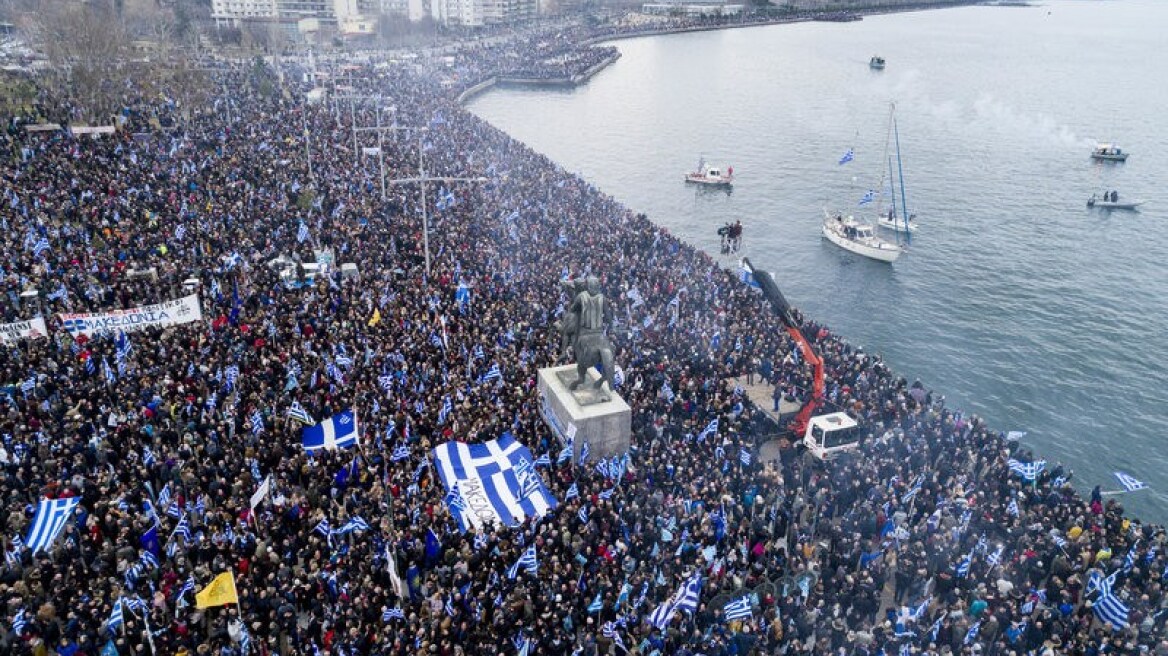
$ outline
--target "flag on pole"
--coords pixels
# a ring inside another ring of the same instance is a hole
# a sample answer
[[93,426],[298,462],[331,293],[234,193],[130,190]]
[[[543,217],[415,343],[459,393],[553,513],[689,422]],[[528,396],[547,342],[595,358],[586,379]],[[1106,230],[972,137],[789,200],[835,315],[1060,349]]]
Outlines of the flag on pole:
[[852,148],[849,148],[839,160],[839,165],[843,165],[854,160],[854,152]]
[[724,609],[725,620],[729,621],[750,620],[753,616],[753,610],[750,598],[745,596],[725,604]]
[[314,426],[306,426],[302,431],[302,445],[307,452],[312,453],[322,449],[329,450],[352,447],[358,445],[359,435],[356,415],[352,409],[347,409]]
[[228,571],[219,574],[202,590],[196,593],[196,608],[201,609],[229,604],[239,604],[233,573]]
[[1148,488],[1148,485],[1123,472],[1115,472],[1116,477],[1127,492],[1132,492]]
[[43,499],[39,504],[30,529],[25,541],[26,546],[35,554],[50,547],[65,525],[74,509],[81,502],[79,497],[56,499]]

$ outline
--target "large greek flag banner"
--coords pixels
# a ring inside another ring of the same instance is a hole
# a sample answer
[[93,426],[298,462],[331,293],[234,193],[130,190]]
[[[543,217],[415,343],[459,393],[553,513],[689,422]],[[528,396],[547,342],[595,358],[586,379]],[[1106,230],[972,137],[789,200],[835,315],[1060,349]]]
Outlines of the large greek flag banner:
[[541,517],[557,507],[557,502],[544,485],[534,465],[534,460],[529,450],[509,433],[504,433],[499,439],[480,444],[468,444],[460,442],[448,442],[435,448],[432,455],[439,475],[448,493],[448,505],[462,532],[473,529],[477,531],[486,525],[499,523],[505,526],[517,526],[528,516]]
[[52,544],[65,525],[72,512],[81,499],[75,496],[74,498],[51,499],[42,499],[38,506],[28,535],[24,545],[35,553],[50,548]]

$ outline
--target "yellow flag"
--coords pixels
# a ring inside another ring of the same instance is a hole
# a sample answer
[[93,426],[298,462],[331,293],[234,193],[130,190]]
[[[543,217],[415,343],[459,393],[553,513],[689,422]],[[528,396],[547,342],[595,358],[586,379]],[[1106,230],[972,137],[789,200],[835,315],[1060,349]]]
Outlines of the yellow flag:
[[380,312],[378,307],[374,312],[370,319],[368,321],[368,326],[373,327],[377,325],[381,321],[381,317]]
[[196,608],[201,609],[233,603],[238,604],[238,600],[233,573],[229,571],[220,574],[202,590],[196,593]]

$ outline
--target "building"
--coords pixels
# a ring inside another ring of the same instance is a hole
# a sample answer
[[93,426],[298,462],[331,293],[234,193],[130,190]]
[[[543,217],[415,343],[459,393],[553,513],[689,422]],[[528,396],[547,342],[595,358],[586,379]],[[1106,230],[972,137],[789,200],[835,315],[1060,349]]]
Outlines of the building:
[[238,27],[242,21],[269,20],[277,17],[277,0],[212,0],[212,17],[216,25],[222,27]]
[[431,0],[432,16],[436,22],[447,26],[478,27],[492,25],[521,23],[532,20],[538,16],[538,0]]

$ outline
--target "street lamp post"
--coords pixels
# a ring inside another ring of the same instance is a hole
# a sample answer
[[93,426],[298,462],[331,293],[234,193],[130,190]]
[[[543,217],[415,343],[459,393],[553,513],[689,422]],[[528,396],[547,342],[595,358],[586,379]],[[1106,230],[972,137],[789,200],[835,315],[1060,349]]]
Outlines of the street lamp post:
[[428,240],[428,221],[427,182],[485,182],[489,179],[485,177],[462,177],[428,176],[425,170],[423,156],[424,150],[423,135],[424,129],[419,130],[418,146],[419,158],[418,164],[419,174],[414,177],[394,179],[389,182],[393,184],[419,183],[420,187],[423,225],[423,241],[426,276],[430,275],[431,269],[430,263],[431,259]]

